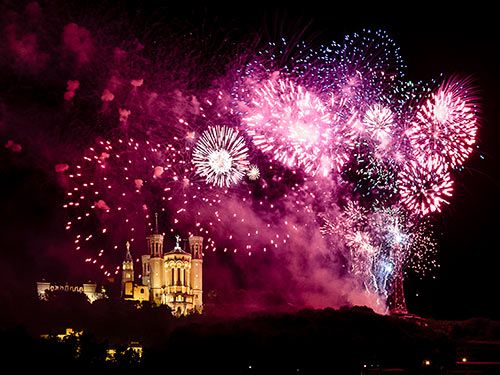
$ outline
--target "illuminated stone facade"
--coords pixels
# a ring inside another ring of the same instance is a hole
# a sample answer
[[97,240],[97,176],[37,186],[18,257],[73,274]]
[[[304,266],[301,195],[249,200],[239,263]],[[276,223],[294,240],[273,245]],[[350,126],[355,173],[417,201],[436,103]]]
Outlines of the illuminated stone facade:
[[47,291],[54,292],[59,291],[64,292],[81,293],[86,295],[88,299],[91,303],[99,299],[103,298],[107,298],[104,288],[98,289],[96,283],[87,283],[80,285],[60,285],[48,282],[43,281],[41,282],[37,282],[37,291],[39,299],[43,300],[47,300]]
[[195,312],[201,313],[203,308],[203,284],[202,280],[203,262],[202,255],[203,237],[192,236],[188,239],[189,247],[189,252],[183,250],[180,245],[180,237],[177,236],[176,246],[168,252],[163,253],[164,236],[157,233],[146,237],[149,254],[141,256],[142,266],[141,284],[134,283],[133,263],[128,243],[126,257],[123,263],[122,272],[122,295],[125,299],[143,301],[149,300],[159,305],[164,304],[170,307],[174,315],[180,316]]

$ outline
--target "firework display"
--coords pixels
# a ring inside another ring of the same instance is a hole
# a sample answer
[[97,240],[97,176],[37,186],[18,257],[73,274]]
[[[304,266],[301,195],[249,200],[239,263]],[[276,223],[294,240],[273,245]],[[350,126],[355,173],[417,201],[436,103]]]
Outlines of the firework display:
[[[72,234],[75,247],[87,262],[96,265],[107,276],[118,272],[121,258],[112,253],[127,241],[140,241],[152,228],[153,213],[159,213],[165,231],[202,235],[207,238],[205,252],[260,253],[300,253],[308,246],[301,237],[316,233],[321,239],[312,250],[343,261],[345,271],[363,291],[375,296],[385,304],[392,293],[402,293],[402,277],[410,272],[426,276],[436,269],[436,243],[432,231],[433,220],[452,201],[454,181],[476,144],[478,125],[477,99],[470,81],[456,77],[447,81],[415,84],[405,79],[405,67],[398,48],[386,33],[366,31],[346,36],[342,43],[333,42],[314,49],[303,43],[289,45],[285,40],[265,46],[258,52],[236,60],[224,75],[217,77],[215,86],[194,89],[156,90],[146,78],[114,79],[95,96],[102,102],[103,117],[116,105],[115,115],[106,117],[106,121],[117,123],[109,137],[101,138],[86,151],[82,159],[56,170],[70,177],[64,206],[68,212],[67,228]],[[67,101],[79,95],[83,83],[68,85]],[[398,311],[403,311],[404,300],[399,299]]]

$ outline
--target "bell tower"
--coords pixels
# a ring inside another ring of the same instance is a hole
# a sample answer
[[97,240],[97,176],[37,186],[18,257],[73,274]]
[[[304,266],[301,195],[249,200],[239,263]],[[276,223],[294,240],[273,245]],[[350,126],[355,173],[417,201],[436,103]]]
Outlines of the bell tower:
[[162,289],[164,285],[163,274],[164,276],[163,263],[163,246],[164,236],[158,232],[158,216],[155,212],[155,232],[146,237],[148,249],[150,254],[149,265],[149,280],[151,291],[151,300],[159,304],[161,300]]
[[203,301],[202,297],[203,293],[203,252],[202,254],[203,246],[203,237],[199,236],[190,236],[189,239],[189,244],[190,252],[192,256],[191,264],[191,273],[190,277],[193,296],[193,306],[196,312],[201,313],[203,309]]
[[126,283],[129,282],[133,283],[134,281],[134,275],[133,260],[130,251],[130,244],[127,240],[126,244],[126,248],[127,250],[126,254],[125,259],[122,264],[122,285],[121,292],[122,296],[124,295],[125,287]]

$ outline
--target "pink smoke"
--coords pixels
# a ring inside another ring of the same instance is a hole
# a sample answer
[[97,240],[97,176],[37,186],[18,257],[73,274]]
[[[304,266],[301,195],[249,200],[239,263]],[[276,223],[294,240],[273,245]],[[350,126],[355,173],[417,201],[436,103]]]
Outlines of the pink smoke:
[[77,80],[68,80],[67,83],[67,90],[70,91],[76,91],[80,86],[80,82]]
[[30,69],[34,71],[38,71],[44,68],[50,57],[46,53],[39,51],[38,42],[38,36],[34,33],[21,34],[18,30],[16,24],[10,24],[5,28],[5,33],[9,48],[19,62],[25,65]]
[[74,53],[79,64],[84,64],[90,61],[90,59],[93,49],[93,44],[90,32],[86,28],[78,26],[76,23],[69,23],[64,27],[63,34],[63,43],[65,48],[71,52]]
[[154,168],[154,178],[160,178],[164,172],[164,168],[160,166],[158,166]]
[[5,147],[13,152],[18,153],[22,151],[22,147],[21,145],[16,143],[12,140],[9,140],[5,145]]
[[58,173],[62,173],[69,169],[69,165],[64,163],[60,164],[56,164],[55,167],[55,171]]
[[108,89],[104,89],[104,90],[101,96],[101,100],[104,102],[110,102],[114,100],[114,94],[110,91]]
[[109,158],[110,156],[110,154],[105,152],[102,152],[99,158],[99,159],[103,161],[104,160]]
[[107,211],[111,209],[109,207],[104,200],[100,200],[96,202],[95,203],[95,207],[99,209]]
[[134,181],[136,189],[140,190],[142,188],[143,184],[143,180],[141,179],[135,179]]
[[144,81],[143,79],[133,79],[135,80],[131,80],[131,85],[135,87],[136,88],[142,86]]
[[64,99],[67,101],[68,101],[72,100],[75,95],[76,90],[79,88],[80,84],[81,83],[77,80],[71,81],[73,80],[68,80],[67,83],[67,90],[64,95]]
[[120,116],[119,121],[121,122],[125,122],[127,121],[129,116],[131,113],[131,111],[127,109],[121,108],[119,108],[119,114]]
[[[252,246],[254,253],[251,257],[241,256],[233,258],[234,265],[230,266],[214,261],[206,271],[217,275],[217,280],[211,280],[214,291],[233,296],[239,307],[233,310],[238,313],[257,311],[266,311],[284,308],[295,310],[306,308],[324,308],[328,307],[339,308],[343,306],[366,306],[381,314],[386,313],[386,303],[379,295],[367,292],[355,277],[347,274],[337,260],[331,257],[332,247],[322,236],[319,229],[305,212],[298,216],[292,213],[286,214],[280,218],[280,223],[274,224],[275,228],[267,230],[266,214],[262,212],[258,213],[245,203],[236,199],[228,199],[218,216],[221,220],[214,229],[226,234],[230,227],[234,238],[244,239],[248,237],[248,233],[259,227],[259,236],[254,238]],[[271,252],[262,253],[262,247],[277,233],[288,233],[287,242]],[[244,223],[238,220],[238,225],[234,225],[233,212],[238,212],[238,217],[244,218]],[[234,287],[243,282],[243,288]],[[224,299],[233,300],[232,296]],[[294,226],[297,230],[289,230]]]
[[38,21],[42,16],[41,8],[38,2],[32,2],[27,4],[25,10],[26,14],[30,20],[33,23]]

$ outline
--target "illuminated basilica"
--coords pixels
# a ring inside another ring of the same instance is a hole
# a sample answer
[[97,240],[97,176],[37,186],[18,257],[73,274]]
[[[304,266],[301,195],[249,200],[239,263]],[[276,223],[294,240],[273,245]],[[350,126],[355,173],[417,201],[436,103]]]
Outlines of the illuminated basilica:
[[171,251],[163,252],[164,238],[163,234],[155,233],[146,237],[149,254],[141,256],[142,270],[141,283],[134,283],[134,270],[133,259],[130,252],[130,245],[127,241],[127,250],[122,269],[122,295],[124,299],[140,301],[150,301],[154,303],[168,305],[172,310],[173,314],[177,316],[186,315],[194,312],[201,313],[203,308],[202,291],[202,276],[203,264],[202,253],[203,237],[197,236],[192,236],[188,238],[189,252],[182,249],[180,245],[180,237],[176,236],[176,245]]

